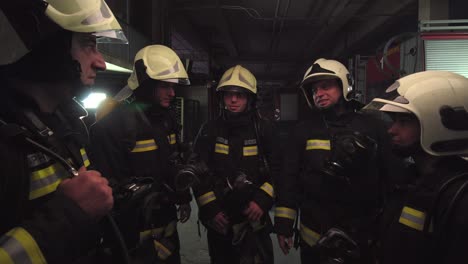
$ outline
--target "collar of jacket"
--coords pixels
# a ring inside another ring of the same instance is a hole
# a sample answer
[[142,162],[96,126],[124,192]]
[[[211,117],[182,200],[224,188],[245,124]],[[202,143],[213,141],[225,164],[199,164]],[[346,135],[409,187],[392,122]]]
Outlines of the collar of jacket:
[[[221,120],[224,126],[225,126],[230,129],[236,129],[234,128],[244,127],[252,123],[253,119],[254,113],[253,111],[245,111],[247,112],[237,113],[235,115],[229,114],[226,113],[222,119]],[[228,112],[225,110],[224,110],[224,111]]]

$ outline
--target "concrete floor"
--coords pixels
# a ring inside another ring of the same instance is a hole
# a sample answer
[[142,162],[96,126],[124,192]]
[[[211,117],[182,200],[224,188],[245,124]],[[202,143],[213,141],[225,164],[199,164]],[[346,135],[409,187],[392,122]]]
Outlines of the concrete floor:
[[[200,223],[201,238],[198,234],[197,220],[198,212],[198,208],[195,202],[192,200],[192,209],[191,218],[186,223],[178,225],[178,231],[180,236],[181,246],[181,256],[183,264],[210,264],[207,242],[205,229]],[[300,263],[300,259],[298,251],[294,250],[294,249],[286,256],[282,253],[278,245],[276,235],[273,233],[272,238],[274,249],[275,264],[291,264]],[[269,213],[272,217],[272,212]]]

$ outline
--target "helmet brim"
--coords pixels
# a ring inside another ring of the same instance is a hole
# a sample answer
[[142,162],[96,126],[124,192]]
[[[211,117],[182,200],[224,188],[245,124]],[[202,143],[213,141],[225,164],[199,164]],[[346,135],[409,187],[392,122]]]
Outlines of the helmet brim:
[[340,78],[335,74],[319,73],[321,74],[312,75],[303,80],[301,84],[302,87],[307,88],[312,84],[318,81],[325,80],[333,79],[337,79],[340,80]]
[[218,92],[236,92],[241,93],[254,94],[253,92],[248,89],[247,89],[243,87],[238,86],[234,86],[228,85],[229,86],[224,86],[217,88]]
[[375,110],[384,112],[395,113],[413,113],[407,109],[402,107],[391,101],[380,99],[376,98],[378,99],[375,99],[363,108],[363,109],[368,110]]

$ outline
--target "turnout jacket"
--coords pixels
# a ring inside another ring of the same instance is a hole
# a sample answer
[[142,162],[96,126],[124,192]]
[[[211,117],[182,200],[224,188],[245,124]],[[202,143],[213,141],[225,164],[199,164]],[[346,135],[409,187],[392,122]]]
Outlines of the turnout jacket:
[[[371,232],[375,231],[377,214],[382,205],[383,191],[382,185],[392,168],[389,138],[384,124],[372,116],[350,110],[338,117],[330,111],[314,113],[311,119],[299,123],[293,130],[284,157],[283,170],[277,181],[277,201],[275,215],[275,231],[279,234],[289,237],[293,235],[293,226],[298,210],[300,210],[300,238],[310,246],[314,246],[321,236],[333,227],[341,228],[356,240],[368,241]],[[378,147],[374,158],[357,165],[355,169],[345,169],[345,175],[350,182],[344,181],[323,173],[324,165],[334,149],[333,136],[340,133],[356,131],[375,140]]]
[[[71,176],[67,170],[51,156],[27,143],[24,137],[26,135],[55,152],[68,161],[77,169],[84,165],[89,168],[90,164],[85,150],[88,140],[86,128],[79,118],[87,113],[73,99],[61,105],[56,112],[51,114],[41,113],[32,100],[28,99],[25,95],[13,94],[6,94],[0,110],[0,119],[9,125],[0,125],[0,206],[3,212],[0,221],[0,263],[71,263],[78,258],[84,256],[98,244],[98,223],[92,219],[75,203],[64,195],[57,188],[61,181]],[[25,110],[36,117],[36,124],[42,124],[53,132],[53,136],[47,136],[46,130],[40,137],[37,126],[30,119],[25,117]],[[10,124],[15,124],[24,128],[25,135],[21,133]]]
[[[422,263],[464,263],[468,258],[468,253],[466,249],[468,242],[468,214],[466,209],[468,205],[468,195],[463,191],[460,197],[453,202],[452,201],[460,188],[468,179],[467,175],[449,184],[441,191],[441,187],[455,177],[464,173],[468,173],[468,162],[456,156],[447,156],[438,161],[433,172],[425,175],[418,174],[415,169],[410,171],[412,179],[411,184],[401,185],[395,185],[386,205],[381,226],[381,242],[380,263],[399,263],[404,264],[409,263],[413,264]],[[451,213],[448,212],[450,207]]]
[[174,177],[175,173],[169,165],[169,158],[177,149],[179,141],[179,126],[169,110],[139,104],[135,101],[130,104],[119,104],[114,110],[91,127],[90,134],[93,145],[90,154],[97,168],[101,171],[102,175],[109,178],[115,193],[133,178],[151,177],[155,180],[153,191],[159,193],[156,206],[153,202],[150,206],[155,208],[152,213],[151,223],[144,223],[143,219],[137,217],[141,212],[143,201],[138,202],[134,211],[128,212],[115,212],[122,213],[121,217],[117,216],[116,219],[128,243],[135,243],[138,239],[139,232],[146,229],[163,227],[177,220],[177,216],[175,204],[182,204],[190,202],[191,197],[189,192],[175,194],[169,191],[165,184],[174,190]]
[[[280,164],[277,149],[279,145],[271,122],[258,118],[255,112],[249,112],[226,119],[222,117],[204,124],[201,129],[194,145],[194,150],[207,165],[210,171],[209,176],[201,180],[201,184],[193,189],[199,207],[200,219],[204,222],[212,219],[218,213],[223,211],[236,218],[238,222],[242,221],[241,211],[249,200],[256,202],[267,215],[273,204],[274,194],[274,189],[272,181],[274,173],[278,173]],[[229,184],[234,185],[236,176],[243,172],[251,183],[252,191],[244,194],[241,190],[238,195],[231,195],[231,201],[227,201],[227,196],[237,192],[229,189]],[[266,162],[269,168],[264,167]],[[257,132],[254,131],[257,126]]]

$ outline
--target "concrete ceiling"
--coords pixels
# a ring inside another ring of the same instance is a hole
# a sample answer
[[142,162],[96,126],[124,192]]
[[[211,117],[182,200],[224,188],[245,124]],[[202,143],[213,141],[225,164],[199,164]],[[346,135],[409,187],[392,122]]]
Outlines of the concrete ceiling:
[[392,36],[404,32],[415,32],[417,28],[418,0],[246,0],[172,0],[171,22],[173,26],[172,43],[173,48],[184,57],[189,57],[194,61],[193,68],[194,72],[207,73],[214,73],[214,78],[228,68],[236,64],[241,64],[248,68],[256,75],[260,82],[279,82],[285,84],[297,81],[303,74],[306,68],[316,59],[322,57],[339,59],[344,62],[355,54],[366,55],[375,54],[377,48],[383,46]]

